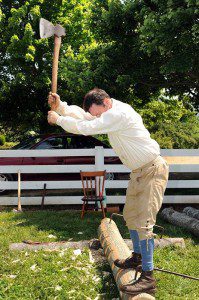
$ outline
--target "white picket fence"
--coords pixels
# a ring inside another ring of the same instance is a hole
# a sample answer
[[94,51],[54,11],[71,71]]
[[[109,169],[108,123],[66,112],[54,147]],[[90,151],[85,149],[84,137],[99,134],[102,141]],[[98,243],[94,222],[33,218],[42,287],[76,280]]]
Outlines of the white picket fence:
[[[112,149],[105,149],[102,147],[96,147],[93,149],[42,150],[0,150],[0,158],[17,157],[48,157],[91,156],[95,156],[95,164],[91,165],[10,165],[0,166],[0,174],[12,174],[20,172],[22,173],[78,173],[81,171],[88,171],[105,170],[109,173],[127,173],[131,171],[128,168],[121,164],[104,164],[104,158],[117,156]],[[161,154],[168,162],[170,166],[170,172],[182,173],[184,172],[199,173],[199,149],[182,149],[178,150],[162,149]],[[42,190],[45,183],[48,189],[67,189],[69,190],[76,189],[74,190],[83,188],[80,180],[78,181],[22,181],[21,184],[22,195],[21,199],[22,205],[37,205],[41,203],[41,196],[23,196],[23,190]],[[125,190],[128,184],[128,180],[106,180],[105,185],[106,189],[124,189],[124,195],[107,195],[107,200],[108,204],[121,204],[125,203]],[[46,196],[45,201],[45,205],[64,204],[82,204],[81,196]],[[184,203],[188,204],[195,203],[199,203],[199,195],[166,195],[164,198],[164,203]],[[179,189],[186,188],[199,188],[199,180],[169,180],[167,188],[175,188]],[[0,205],[16,205],[19,197],[13,196],[0,195]],[[10,181],[6,182],[0,182],[0,190],[4,189],[9,190],[17,190],[18,185],[18,181]]]

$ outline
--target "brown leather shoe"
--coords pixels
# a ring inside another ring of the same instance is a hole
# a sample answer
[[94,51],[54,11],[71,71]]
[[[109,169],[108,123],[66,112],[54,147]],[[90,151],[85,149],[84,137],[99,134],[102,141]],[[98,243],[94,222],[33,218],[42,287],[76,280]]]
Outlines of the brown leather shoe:
[[122,285],[120,286],[120,290],[124,293],[129,294],[135,296],[142,293],[147,293],[154,296],[156,291],[156,281],[154,277],[153,276],[153,271],[143,271],[143,269],[140,278],[133,283],[132,284]]
[[116,261],[115,259],[114,263],[118,268],[125,269],[132,269],[130,268],[136,269],[140,264],[141,266],[142,262],[141,254],[135,253],[133,252],[131,256],[124,260],[125,259],[121,260],[118,259]]

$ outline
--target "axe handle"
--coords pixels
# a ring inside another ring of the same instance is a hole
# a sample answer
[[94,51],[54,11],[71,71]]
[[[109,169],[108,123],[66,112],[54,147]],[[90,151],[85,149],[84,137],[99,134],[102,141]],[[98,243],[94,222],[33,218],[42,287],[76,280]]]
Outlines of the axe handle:
[[61,37],[59,37],[55,35],[54,38],[54,50],[53,59],[52,76],[52,82],[51,91],[54,93],[58,92],[57,91],[57,83],[58,67],[59,55],[61,43]]

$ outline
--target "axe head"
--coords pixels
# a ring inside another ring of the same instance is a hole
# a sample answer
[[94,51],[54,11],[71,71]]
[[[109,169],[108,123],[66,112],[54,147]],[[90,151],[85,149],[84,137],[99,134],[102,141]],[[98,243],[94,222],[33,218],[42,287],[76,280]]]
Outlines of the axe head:
[[50,37],[54,35],[59,36],[57,37],[65,36],[65,30],[61,25],[57,25],[55,26],[50,22],[45,19],[42,18],[41,17],[39,26],[40,30],[40,37],[42,38],[46,38]]

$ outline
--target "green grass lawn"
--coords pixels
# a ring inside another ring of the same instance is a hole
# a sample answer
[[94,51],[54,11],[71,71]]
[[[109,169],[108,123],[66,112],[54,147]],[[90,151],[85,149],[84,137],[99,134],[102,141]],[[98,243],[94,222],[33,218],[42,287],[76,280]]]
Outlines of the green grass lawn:
[[[28,211],[18,214],[5,210],[0,213],[0,223],[1,227],[0,244],[1,257],[0,264],[0,299],[33,299],[111,299],[120,297],[108,264],[97,264],[90,262],[89,255],[89,250],[85,249],[80,255],[76,256],[72,249],[63,251],[32,251],[12,252],[8,250],[9,244],[15,242],[20,242],[24,240],[45,241],[58,241],[71,239],[75,241],[97,237],[97,229],[100,223],[101,217],[101,213],[94,212],[87,214],[83,220],[80,219],[80,212],[70,211]],[[181,237],[185,238],[186,244],[186,249],[172,247],[155,250],[155,266],[194,276],[199,277],[198,251],[197,240],[187,232],[171,225],[165,224],[159,219],[157,224],[165,226],[165,236],[174,237]],[[199,286],[198,282],[192,280],[180,278],[172,275],[156,272],[155,275],[157,279],[158,289],[156,299],[199,299]],[[117,224],[124,238],[129,238],[127,229],[123,224],[121,220],[117,220]],[[48,236],[53,234],[54,238]]]

